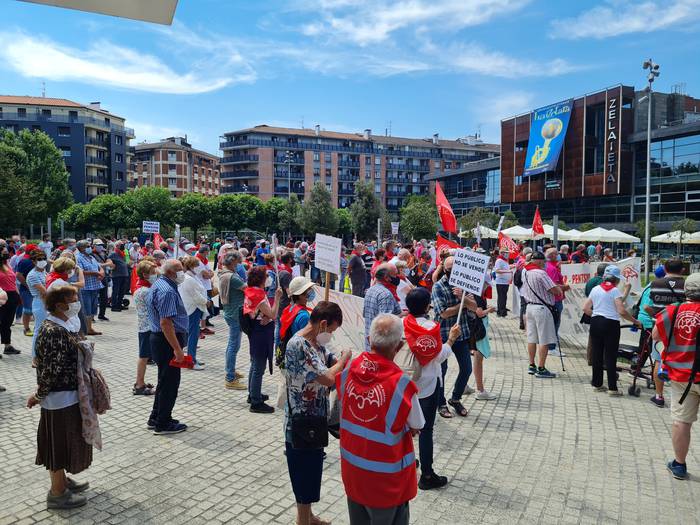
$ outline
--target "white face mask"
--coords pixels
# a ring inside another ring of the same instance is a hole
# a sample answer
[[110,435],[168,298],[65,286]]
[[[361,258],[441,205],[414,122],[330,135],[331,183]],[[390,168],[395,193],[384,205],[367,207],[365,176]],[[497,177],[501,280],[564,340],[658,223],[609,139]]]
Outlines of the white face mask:
[[267,288],[271,287],[273,283],[272,277],[268,276],[265,282],[264,287]]
[[44,269],[47,265],[47,261],[45,260],[39,260],[41,261],[37,261],[36,266],[40,269]]
[[155,283],[158,278],[158,274],[151,274],[153,275],[149,275],[147,280],[152,284]]
[[77,302],[69,303],[68,306],[68,310],[66,311],[66,315],[69,319],[78,316],[79,313],[81,309],[81,304],[78,300]]
[[319,345],[324,346],[330,343],[331,339],[332,341],[333,334],[329,332],[321,332],[316,336],[316,340]]
[[184,271],[178,271],[176,275],[175,281],[177,284],[181,284],[183,283],[185,279],[185,275]]

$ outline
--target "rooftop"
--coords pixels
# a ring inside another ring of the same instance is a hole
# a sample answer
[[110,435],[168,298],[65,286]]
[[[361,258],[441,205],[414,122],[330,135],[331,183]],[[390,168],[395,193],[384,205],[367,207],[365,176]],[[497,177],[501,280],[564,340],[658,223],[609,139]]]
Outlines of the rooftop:
[[178,137],[179,141],[176,141],[176,137],[170,137],[157,142],[147,143],[149,142],[138,143],[134,146],[135,152],[157,149],[176,149],[187,150],[214,159],[219,162],[220,158],[216,155],[194,148],[188,143],[187,143],[185,138]]
[[117,118],[122,118],[112,114],[103,108],[99,107],[99,102],[92,105],[81,104],[67,99],[58,98],[26,96],[0,95],[0,104],[26,105],[31,106],[63,107],[78,108],[94,111],[113,116]]

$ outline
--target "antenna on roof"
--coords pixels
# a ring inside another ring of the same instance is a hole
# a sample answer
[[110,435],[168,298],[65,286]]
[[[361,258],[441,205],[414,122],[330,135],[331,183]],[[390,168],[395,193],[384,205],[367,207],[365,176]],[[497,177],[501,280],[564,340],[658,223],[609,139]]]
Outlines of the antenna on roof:
[[45,81],[42,81],[42,98],[45,98],[46,96],[46,90]]
[[301,129],[304,129],[304,117],[302,114],[301,121]]
[[389,124],[388,132],[389,130],[389,136],[392,136],[392,122],[390,119]]

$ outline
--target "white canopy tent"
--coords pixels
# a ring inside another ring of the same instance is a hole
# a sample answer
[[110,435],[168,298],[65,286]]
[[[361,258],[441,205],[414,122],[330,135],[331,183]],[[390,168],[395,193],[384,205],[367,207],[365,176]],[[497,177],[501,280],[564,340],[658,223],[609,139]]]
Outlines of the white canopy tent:
[[[516,240],[532,240],[532,233],[530,228],[525,228],[521,226],[517,225],[512,227],[508,228],[502,230],[503,233]],[[540,236],[537,238],[541,238],[544,236]]]
[[653,242],[669,244],[700,244],[700,232],[696,232],[692,234],[688,233],[684,233],[681,240],[681,231],[673,231],[655,236],[650,239]]
[[621,231],[614,229],[608,230],[612,234],[618,235],[619,239],[614,242],[627,243],[629,244],[642,242],[639,238]]
[[559,241],[577,241],[582,232],[578,230],[574,229],[568,230],[559,230]]
[[[497,232],[494,230],[484,226],[480,226],[480,235],[482,239],[497,239]],[[458,237],[463,238],[477,238],[477,228],[475,228],[470,231],[468,230],[464,230],[459,232]]]
[[610,231],[603,228],[598,227],[581,233],[578,237],[577,241],[583,241],[594,242],[598,241],[605,242],[619,242],[620,236],[610,232]]

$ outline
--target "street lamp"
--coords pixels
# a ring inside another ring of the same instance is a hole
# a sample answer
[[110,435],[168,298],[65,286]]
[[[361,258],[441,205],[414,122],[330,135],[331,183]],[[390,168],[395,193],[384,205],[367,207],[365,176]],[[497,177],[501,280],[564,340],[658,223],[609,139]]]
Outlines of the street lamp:
[[291,164],[294,159],[294,153],[288,149],[285,153],[285,163],[287,164],[288,172],[288,200],[291,200]]
[[652,114],[652,84],[655,78],[659,76],[659,65],[653,62],[651,58],[643,61],[643,70],[650,70],[647,76],[648,84],[647,90],[648,106],[647,131],[646,175],[645,214],[644,263],[645,272],[648,277],[650,265],[650,199],[651,177],[651,136]]

